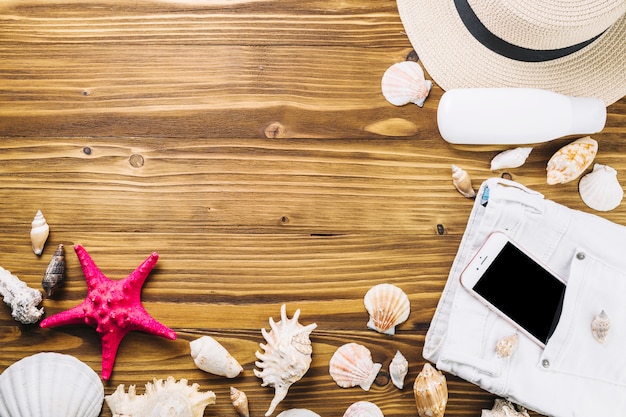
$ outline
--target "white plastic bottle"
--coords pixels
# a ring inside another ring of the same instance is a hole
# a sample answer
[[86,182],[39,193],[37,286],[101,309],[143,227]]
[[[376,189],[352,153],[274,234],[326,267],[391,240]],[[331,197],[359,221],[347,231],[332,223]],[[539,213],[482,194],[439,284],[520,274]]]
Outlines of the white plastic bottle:
[[603,129],[606,121],[606,106],[601,99],[572,97],[546,90],[529,88],[469,88],[467,89],[453,89],[444,93],[438,106],[437,119],[440,134],[446,141],[457,144],[528,144],[544,142],[568,135],[597,133]]

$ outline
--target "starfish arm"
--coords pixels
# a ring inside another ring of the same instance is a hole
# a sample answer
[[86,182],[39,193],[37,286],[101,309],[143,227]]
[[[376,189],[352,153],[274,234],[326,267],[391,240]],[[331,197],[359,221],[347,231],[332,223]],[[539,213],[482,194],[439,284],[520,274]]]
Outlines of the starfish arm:
[[159,322],[151,316],[142,308],[137,308],[132,315],[128,318],[133,329],[139,331],[173,340],[177,338],[176,332]]
[[85,312],[87,303],[83,302],[77,306],[65,311],[56,314],[46,318],[40,322],[40,328],[50,328],[64,325],[81,324],[86,324],[91,325]]
[[96,288],[101,283],[109,280],[98,268],[89,254],[82,246],[77,244],[78,245],[74,245],[74,249],[80,262],[88,289]]
[[110,378],[115,361],[118,349],[121,342],[124,337],[129,331],[121,329],[120,330],[103,334],[101,338],[102,352],[102,369],[101,373],[103,381],[109,380]]
[[157,252],[154,252],[129,275],[124,280],[124,284],[125,290],[135,298],[139,299],[142,287],[150,272],[152,271],[158,260],[159,256]]

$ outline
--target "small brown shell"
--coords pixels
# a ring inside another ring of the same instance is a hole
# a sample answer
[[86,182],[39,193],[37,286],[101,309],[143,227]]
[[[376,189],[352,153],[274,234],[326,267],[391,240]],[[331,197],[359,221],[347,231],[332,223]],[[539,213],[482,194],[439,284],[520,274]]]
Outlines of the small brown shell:
[[42,285],[47,297],[51,298],[56,290],[57,289],[62,286],[65,280],[65,252],[63,244],[59,244],[52,257],[50,262],[47,267],[42,281]]
[[452,165],[452,181],[454,186],[464,197],[469,198],[473,198],[477,195],[473,188],[471,179],[468,173],[464,170],[455,165]]
[[447,383],[444,375],[427,362],[416,378],[413,387],[417,409],[420,417],[443,417],[445,412],[448,398],[448,394]]
[[242,417],[250,417],[248,400],[247,396],[245,392],[241,391],[234,387],[230,387],[230,399],[234,407],[238,414]]

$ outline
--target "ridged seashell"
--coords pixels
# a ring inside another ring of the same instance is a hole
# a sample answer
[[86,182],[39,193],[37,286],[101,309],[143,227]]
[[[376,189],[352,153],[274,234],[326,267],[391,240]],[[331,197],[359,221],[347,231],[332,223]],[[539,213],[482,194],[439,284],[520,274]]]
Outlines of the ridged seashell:
[[36,308],[42,301],[42,297],[41,292],[27,286],[27,284],[4,268],[0,267],[0,293],[3,297],[4,302],[12,309],[11,314],[14,319],[24,324],[31,324],[36,322],[41,318],[44,313],[44,308]]
[[363,390],[368,391],[376,377],[382,366],[382,363],[374,363],[372,357],[370,350],[364,346],[356,343],[348,343],[339,347],[330,359],[329,366],[329,372],[332,378],[340,387],[345,388],[360,386]]
[[503,358],[509,357],[513,354],[517,347],[519,342],[519,337],[517,333],[501,338],[496,344],[495,350],[498,357]]
[[40,210],[38,210],[31,224],[31,228],[30,235],[32,246],[33,252],[37,255],[41,255],[46,241],[49,235],[49,226],[47,223],[46,219]]
[[425,79],[423,70],[417,62],[411,61],[406,61],[394,64],[387,69],[383,75],[381,82],[382,92],[387,101],[396,106],[402,106],[412,102],[421,108],[432,87],[432,82]]
[[52,297],[57,288],[63,285],[65,278],[65,252],[63,244],[59,244],[50,261],[44,274],[42,285],[47,297]]
[[591,172],[582,177],[579,183],[579,193],[584,203],[592,209],[600,211],[609,211],[614,209],[620,205],[624,195],[624,192],[617,178],[617,171],[613,168],[609,166],[595,163]]
[[43,352],[22,359],[12,364],[0,376],[0,415],[8,417],[96,417],[100,415],[104,398],[104,387],[98,375],[86,364],[74,357],[69,355],[51,352]]
[[410,302],[408,297],[404,291],[395,285],[385,283],[373,286],[366,294],[364,298],[365,307],[370,316],[367,327],[380,333],[391,335],[395,334],[395,326],[402,323],[408,319],[410,312]]
[[344,413],[343,417],[384,417],[382,410],[375,404],[371,402],[365,401],[358,401],[349,406]]
[[239,390],[234,387],[230,387],[230,399],[233,406],[237,413],[242,417],[250,417],[249,408],[249,404],[247,396],[243,391]]
[[455,165],[452,165],[452,181],[454,186],[464,197],[469,198],[473,198],[477,195],[472,185],[471,179],[468,173],[464,170]]
[[520,406],[516,407],[514,404],[509,401],[502,399],[496,399],[494,402],[494,407],[490,410],[482,410],[481,417],[530,417],[526,409]]
[[261,330],[263,336],[267,343],[259,345],[265,353],[256,352],[256,356],[259,360],[254,363],[260,370],[254,369],[255,375],[263,381],[261,386],[269,386],[275,389],[274,397],[265,416],[270,416],[274,411],[277,405],[286,397],[289,387],[302,378],[309,368],[311,363],[312,346],[309,337],[310,333],[318,326],[314,323],[304,326],[297,322],[301,311],[297,309],[292,318],[288,319],[286,312],[286,307],[284,303],[281,307],[281,320],[276,323],[272,318],[268,319],[272,331]]
[[408,368],[409,364],[407,359],[404,357],[400,351],[397,351],[394,357],[389,366],[389,371],[392,382],[398,389],[403,389],[404,384],[404,380],[408,372]]
[[444,375],[427,362],[416,378],[413,387],[417,409],[420,417],[443,417],[445,412],[448,398],[448,394],[447,383]]
[[316,413],[310,410],[301,408],[296,408],[292,409],[286,410],[278,414],[277,417],[321,417]]
[[610,320],[608,316],[603,309],[598,316],[596,316],[592,322],[591,327],[592,333],[594,337],[599,343],[604,344],[608,335],[611,325]]
[[118,386],[114,393],[104,398],[114,417],[203,417],[206,406],[215,403],[216,397],[212,391],[207,391],[203,393],[198,391],[199,385],[195,383],[189,386],[186,379],[176,381],[174,377],[170,376],[165,380],[161,379],[154,379],[152,383],[148,382],[145,386],[145,392],[142,396],[136,394],[135,386],[131,385],[126,394],[123,384]]
[[203,336],[190,342],[191,357],[193,357],[195,365],[200,369],[209,373],[230,378],[234,378],[240,374],[243,370],[242,366],[239,363],[217,340],[209,336]]
[[495,170],[515,168],[519,167],[523,165],[530,154],[533,148],[531,147],[519,147],[511,149],[498,153],[491,161],[490,170],[495,171]]
[[549,160],[547,164],[547,183],[550,185],[566,183],[575,179],[581,175],[590,165],[593,161],[597,153],[598,147],[598,142],[588,136],[576,140],[560,148]]

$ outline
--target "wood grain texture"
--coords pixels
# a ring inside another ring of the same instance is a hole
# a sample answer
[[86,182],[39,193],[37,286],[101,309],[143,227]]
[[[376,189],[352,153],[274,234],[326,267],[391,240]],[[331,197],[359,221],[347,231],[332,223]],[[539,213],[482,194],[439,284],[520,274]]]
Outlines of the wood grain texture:
[[[281,304],[286,303],[290,315],[299,307],[303,324],[315,322],[313,366],[303,379],[294,385],[279,408],[309,408],[326,417],[340,416],[354,400],[376,401],[387,417],[417,415],[410,387],[424,361],[420,352],[473,204],[451,186],[450,167],[453,163],[469,171],[476,185],[494,174],[488,164],[499,149],[484,147],[454,147],[444,142],[437,131],[436,110],[442,91],[436,85],[423,108],[390,106],[380,94],[380,79],[386,68],[412,52],[393,1],[254,1],[2,1],[0,11],[0,264],[36,289],[57,243],[68,246],[67,283],[55,298],[43,301],[48,315],[76,306],[87,294],[83,275],[70,246],[81,243],[109,278],[123,278],[154,250],[161,256],[142,293],[145,307],[155,318],[177,331],[178,340],[170,341],[135,332],[124,338],[106,393],[110,395],[118,384],[142,386],[154,378],[185,378],[217,393],[218,403],[207,408],[205,416],[237,416],[227,397],[231,384],[249,394],[252,417],[264,415],[273,393],[253,375],[255,355],[270,317],[278,318]],[[0,371],[21,358],[44,350],[72,354],[100,372],[100,342],[94,330],[84,325],[45,329],[17,324],[4,304],[0,309]],[[405,390],[397,390],[382,374],[370,391],[338,388],[328,374],[328,361],[338,346],[351,341],[365,344],[385,370],[398,348],[411,361]],[[367,330],[363,296],[370,287],[386,281],[404,288],[411,302],[411,315],[392,338]],[[551,154],[570,140],[566,138],[536,146],[524,167],[510,171],[514,179],[567,206],[589,212],[578,195],[576,182],[552,187],[545,184],[545,165]],[[244,374],[232,381],[197,370],[190,357],[188,342],[205,334],[215,337],[244,365]],[[600,145],[597,161],[615,167],[621,173],[626,171],[626,101],[609,106],[606,128],[594,137]],[[481,409],[491,407],[494,396],[452,375],[447,375],[450,395],[446,417],[479,416]],[[43,256],[33,255],[28,237],[31,219],[41,208],[52,228]],[[595,214],[626,225],[626,209],[622,206],[612,212]],[[104,405],[101,416],[112,416]]]

